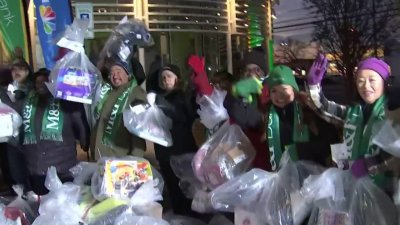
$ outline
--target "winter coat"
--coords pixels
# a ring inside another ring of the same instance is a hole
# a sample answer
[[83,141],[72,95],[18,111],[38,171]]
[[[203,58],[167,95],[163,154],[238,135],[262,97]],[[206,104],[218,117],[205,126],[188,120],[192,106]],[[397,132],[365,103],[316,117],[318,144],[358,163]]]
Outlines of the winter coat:
[[[64,114],[64,119],[62,135],[63,142],[44,140],[40,140],[40,136],[42,127],[42,122],[43,116],[51,98],[49,95],[40,97],[36,108],[36,112],[34,120],[34,130],[37,140],[37,144],[22,145],[22,151],[24,152],[27,163],[28,170],[31,175],[46,175],[47,171],[50,166],[55,166],[59,174],[68,174],[69,169],[77,164],[77,152],[76,148],[78,139],[83,149],[87,149],[89,145],[89,139],[90,135],[89,127],[83,105],[78,103],[60,100],[60,106],[61,110]],[[23,133],[20,138],[23,140]]]
[[[294,104],[292,103],[281,109],[275,107],[279,117],[280,133],[280,141],[283,149],[285,145],[295,144],[299,160],[307,160],[315,162],[325,166],[329,165],[330,149],[330,144],[339,142],[339,136],[337,130],[333,125],[329,124],[320,118],[310,109],[304,104],[300,103],[301,109],[303,113],[304,122],[308,125],[310,132],[310,137],[308,142],[298,143],[293,143],[293,130]],[[225,100],[224,105],[227,109],[229,115],[245,131],[247,130],[263,132],[263,141],[265,144],[263,149],[257,147],[261,147],[261,145],[256,147],[256,158],[253,164],[255,167],[259,167],[261,163],[268,164],[264,167],[270,168],[269,158],[268,141],[266,140],[268,119],[266,115],[268,115],[270,106],[267,106],[267,111],[263,113],[253,106],[247,104],[242,101],[231,96],[228,96]]]
[[164,113],[172,120],[172,127],[171,132],[173,143],[172,147],[165,147],[155,144],[156,156],[158,160],[169,160],[171,155],[178,155],[197,151],[197,147],[192,133],[192,125],[196,117],[195,105],[187,96],[183,90],[176,90],[166,94],[158,94],[156,98],[156,102],[157,106],[161,108]]
[[[130,83],[124,85],[112,90],[105,102],[101,112],[100,113],[100,117],[97,121],[93,129],[91,137],[91,151],[92,155],[96,160],[102,157],[123,157],[128,155],[132,155],[142,157],[146,148],[146,141],[130,133],[125,127],[123,123],[123,118],[121,114],[120,121],[115,121],[115,123],[119,124],[119,128],[117,132],[113,147],[108,146],[103,144],[102,141],[104,133],[105,128],[111,113],[111,111],[116,102],[118,98],[128,87]],[[144,91],[140,86],[136,86],[129,95],[125,104],[127,105],[131,102],[135,100],[146,101],[146,95]]]

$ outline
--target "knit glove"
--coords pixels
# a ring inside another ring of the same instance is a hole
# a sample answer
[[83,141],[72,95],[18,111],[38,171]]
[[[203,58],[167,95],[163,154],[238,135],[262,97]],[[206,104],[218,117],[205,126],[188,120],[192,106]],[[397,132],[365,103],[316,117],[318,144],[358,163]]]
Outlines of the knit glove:
[[327,69],[328,60],[327,59],[324,55],[320,54],[319,54],[313,63],[308,75],[308,83],[309,85],[313,85],[320,84]]
[[208,96],[212,94],[213,88],[210,84],[208,80],[207,75],[204,68],[205,68],[205,59],[204,57],[200,57],[196,55],[191,55],[188,61],[188,65],[192,68],[193,72],[191,77],[192,81],[196,87],[197,93],[201,95],[208,95]]
[[233,86],[232,91],[233,95],[237,97],[241,97],[246,99],[247,100],[251,103],[253,99],[252,98],[252,94],[261,94],[261,93],[263,86],[261,81],[254,77],[249,77],[251,78],[244,79],[238,82]]
[[359,178],[363,177],[368,175],[368,168],[364,160],[365,159],[359,159],[354,161],[351,167],[351,171],[354,177]]

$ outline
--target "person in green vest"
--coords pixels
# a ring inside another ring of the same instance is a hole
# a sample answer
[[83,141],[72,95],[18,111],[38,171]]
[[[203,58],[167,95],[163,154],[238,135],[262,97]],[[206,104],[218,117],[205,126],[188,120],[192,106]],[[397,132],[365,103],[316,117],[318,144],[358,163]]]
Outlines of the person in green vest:
[[385,92],[390,74],[390,66],[381,60],[373,57],[365,59],[358,64],[355,74],[356,98],[354,104],[348,105],[340,105],[326,99],[322,92],[321,85],[322,78],[326,72],[328,60],[325,56],[319,55],[310,70],[308,77],[308,84],[312,100],[315,105],[323,117],[329,122],[338,121],[342,121],[344,125],[343,130],[343,154],[347,157],[347,161],[353,175],[358,178],[370,175],[376,184],[384,188],[389,188],[390,184],[387,178],[389,174],[375,171],[372,174],[372,170],[376,165],[384,163],[390,156],[382,151],[377,146],[372,143],[373,133],[374,126],[382,121],[386,118],[385,112],[386,96]]
[[[241,107],[238,104],[227,107],[228,113],[235,122],[239,116],[243,123],[248,125],[245,128],[261,129],[264,133],[268,143],[266,151],[269,153],[269,162],[264,162],[269,164],[272,170],[275,171],[279,169],[279,163],[282,156],[285,151],[289,151],[292,160],[309,160],[324,165],[329,165],[329,153],[330,143],[337,141],[337,136],[335,128],[319,118],[313,110],[308,105],[308,97],[305,93],[300,91],[293,74],[293,70],[286,66],[282,65],[276,65],[272,71],[266,81],[270,91],[269,93],[271,101],[267,106],[266,112],[256,111],[254,107]],[[241,83],[237,90],[248,92],[258,87],[255,79],[253,85],[249,82]]]
[[92,132],[91,143],[91,147],[92,157],[97,160],[101,157],[122,157],[130,155],[142,157],[146,148],[146,144],[144,140],[130,133],[125,127],[123,123],[123,110],[132,102],[136,100],[146,103],[146,93],[137,83],[135,78],[132,73],[132,69],[128,61],[123,61],[118,56],[107,58],[102,70],[104,78],[98,97],[94,106],[93,115],[96,122]]

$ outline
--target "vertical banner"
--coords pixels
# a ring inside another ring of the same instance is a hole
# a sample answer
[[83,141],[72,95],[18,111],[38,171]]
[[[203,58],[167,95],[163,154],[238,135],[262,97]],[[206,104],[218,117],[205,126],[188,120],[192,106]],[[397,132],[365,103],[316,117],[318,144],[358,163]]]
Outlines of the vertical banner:
[[0,42],[1,50],[0,54],[4,57],[4,61],[8,61],[13,60],[14,57],[23,58],[28,62],[30,61],[30,58],[28,46],[29,46],[27,32],[28,28],[26,22],[26,11],[22,0],[0,0]]
[[88,30],[85,34],[85,38],[89,39],[93,39],[94,37],[94,33],[93,28],[94,30],[93,13],[93,7],[92,3],[77,3],[73,6],[75,6],[75,12],[76,18],[84,20],[88,20],[89,25],[88,26]]
[[34,0],[36,11],[37,24],[38,34],[40,41],[43,53],[44,60],[47,68],[51,70],[55,64],[56,58],[58,55],[59,48],[55,42],[55,38],[58,38],[61,33],[65,30],[66,26],[72,24],[71,7],[69,0]]

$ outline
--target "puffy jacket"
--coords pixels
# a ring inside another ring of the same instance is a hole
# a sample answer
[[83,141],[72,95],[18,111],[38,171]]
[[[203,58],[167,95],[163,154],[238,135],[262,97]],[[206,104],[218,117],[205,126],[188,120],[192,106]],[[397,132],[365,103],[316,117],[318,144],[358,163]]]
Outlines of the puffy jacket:
[[[44,140],[39,139],[41,132],[43,115],[49,102],[50,96],[44,96],[39,98],[34,121],[35,130],[34,131],[37,138],[37,144],[22,145],[22,151],[24,152],[26,159],[29,173],[32,175],[45,175],[49,166],[54,166],[57,168],[57,172],[63,174],[68,173],[70,168],[77,164],[77,153],[76,148],[78,140],[84,149],[88,149],[90,135],[89,127],[83,105],[78,103],[60,100],[60,107],[64,115],[64,121],[62,135],[63,141],[61,142]],[[23,139],[23,134],[21,138]]]

